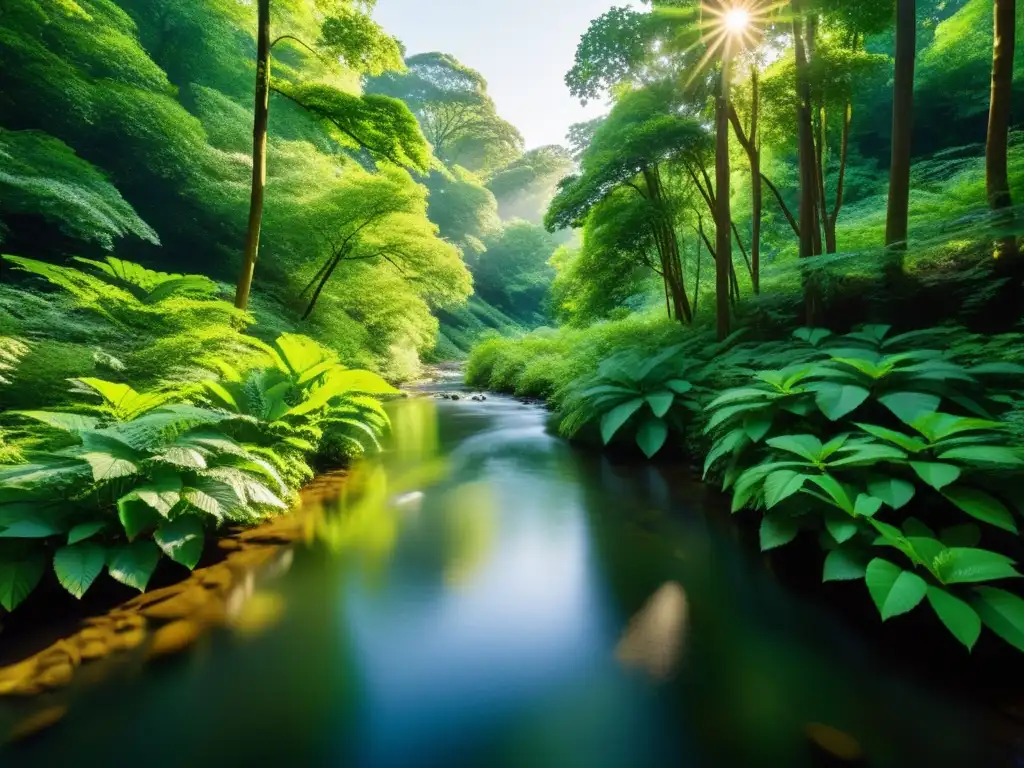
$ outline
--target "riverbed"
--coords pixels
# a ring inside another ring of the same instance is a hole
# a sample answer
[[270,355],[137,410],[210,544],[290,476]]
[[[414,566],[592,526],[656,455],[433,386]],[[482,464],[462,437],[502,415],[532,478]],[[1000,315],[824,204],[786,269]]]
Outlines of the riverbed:
[[545,431],[546,411],[508,398],[443,400],[428,391],[390,404],[394,428],[383,453],[305,495],[302,541],[284,546],[242,596],[266,608],[259,619],[211,629],[182,653],[150,664],[134,659],[52,695],[53,705],[68,708],[59,724],[0,753],[3,766],[101,765],[107,768],[254,765],[325,766],[608,766],[984,765],[989,740],[977,713],[911,681],[880,661],[830,613],[786,593],[740,541],[718,501],[681,466],[623,463],[575,449]]

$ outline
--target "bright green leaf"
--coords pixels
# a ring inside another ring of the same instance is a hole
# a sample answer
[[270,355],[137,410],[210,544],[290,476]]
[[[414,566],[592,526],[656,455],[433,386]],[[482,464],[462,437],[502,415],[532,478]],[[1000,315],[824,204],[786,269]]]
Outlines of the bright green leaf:
[[902,569],[890,562],[881,558],[877,558],[868,563],[865,578],[868,589],[884,621],[912,610],[924,599],[928,588],[926,582],[914,573]]
[[118,581],[140,591],[144,591],[160,559],[160,549],[151,541],[136,541],[113,552],[108,564],[108,569],[111,576]]
[[667,424],[661,419],[647,418],[637,431],[636,440],[638,445],[649,459],[659,452],[667,440],[668,430]]
[[105,564],[106,553],[103,547],[89,541],[59,548],[54,554],[53,560],[54,570],[61,585],[76,598],[80,599],[100,574]]
[[606,445],[611,441],[619,430],[645,403],[644,398],[636,398],[620,405],[603,415],[601,422],[601,432],[603,440]]
[[979,638],[981,630],[981,620],[977,613],[970,605],[941,588],[936,586],[929,586],[927,594],[928,601],[938,617],[957,640],[971,650]]
[[205,537],[204,528],[200,520],[192,516],[182,516],[172,521],[161,524],[154,535],[154,540],[168,557],[190,569],[194,569],[202,555]]
[[762,551],[768,551],[788,544],[794,540],[799,533],[800,525],[798,519],[782,514],[768,514],[763,517],[760,529],[760,542]]
[[961,470],[954,465],[934,462],[911,462],[910,465],[918,476],[927,484],[939,491],[956,481],[960,476]]
[[962,510],[976,519],[1007,531],[1014,533],[1018,532],[1012,513],[998,500],[982,491],[964,486],[950,486],[942,493],[945,497]]

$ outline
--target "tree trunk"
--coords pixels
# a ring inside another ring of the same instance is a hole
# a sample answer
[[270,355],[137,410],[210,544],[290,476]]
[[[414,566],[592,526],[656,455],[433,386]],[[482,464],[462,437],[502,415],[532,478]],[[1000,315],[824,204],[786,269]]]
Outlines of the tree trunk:
[[[792,0],[792,21],[796,62],[797,108],[800,184],[799,223],[799,258],[804,259],[815,255],[815,233],[818,229],[816,218],[817,202],[816,160],[810,101],[810,86],[808,78],[808,60],[804,44],[801,0]],[[804,280],[806,324],[814,326],[819,320],[821,302],[818,282],[813,275],[805,274]]]
[[728,50],[723,58],[720,89],[716,103],[716,182],[715,201],[716,233],[716,320],[717,336],[720,341],[728,337],[730,330],[730,266],[732,261],[729,144],[729,132],[728,113],[730,64]]
[[[990,206],[997,216],[996,223],[1002,228],[1012,227],[1012,202],[1008,174],[1008,131],[1010,125],[1015,44],[1016,0],[994,0],[994,40],[990,111],[987,136],[986,165],[987,192]],[[1015,235],[1008,232],[998,238],[994,254],[997,259],[1003,262],[1014,261],[1018,255]]]
[[762,222],[763,200],[763,181],[760,169],[761,165],[760,150],[756,149],[753,155],[750,159],[752,179],[752,231],[751,254],[752,288],[755,295],[760,294],[760,237]]
[[656,210],[656,218],[654,226],[654,235],[662,265],[664,282],[671,298],[675,319],[687,324],[692,323],[692,312],[686,292],[677,238],[670,213],[667,208],[661,183],[659,169],[655,166],[644,168],[642,172],[648,189],[648,198]]
[[840,163],[837,180],[835,205],[831,213],[825,217],[825,230],[826,252],[830,254],[837,252],[837,238],[836,231],[838,217],[842,208],[844,200],[845,179],[848,156],[850,133],[852,118],[852,103],[848,101],[845,107],[843,130],[840,154]]
[[916,49],[916,0],[897,0],[896,54],[893,99],[892,145],[886,235],[886,247],[902,252],[906,248],[908,233],[911,145],[912,141],[914,80]]
[[257,0],[258,7],[257,60],[254,113],[253,144],[253,164],[250,207],[242,265],[236,289],[235,306],[240,309],[247,308],[258,253],[266,183],[266,165],[270,83],[270,0]]

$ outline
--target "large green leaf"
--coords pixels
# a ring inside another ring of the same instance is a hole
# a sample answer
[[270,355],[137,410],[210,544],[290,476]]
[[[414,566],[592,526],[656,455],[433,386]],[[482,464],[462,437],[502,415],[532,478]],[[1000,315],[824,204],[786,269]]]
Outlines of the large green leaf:
[[927,594],[928,601],[939,618],[951,633],[964,645],[971,651],[979,638],[981,630],[981,620],[976,611],[966,602],[937,586],[929,586]]
[[106,552],[102,546],[88,541],[59,548],[54,554],[53,560],[54,570],[59,582],[70,594],[80,599],[100,574],[105,564]]
[[724,456],[731,453],[746,442],[748,439],[743,429],[735,429],[715,441],[705,460],[704,473],[705,478],[716,462]]
[[860,550],[848,547],[842,547],[830,551],[824,561],[822,582],[856,580],[864,577],[866,573],[867,556]]
[[768,551],[785,545],[793,541],[799,533],[800,523],[798,519],[784,514],[768,514],[763,517],[760,528],[760,542],[762,551]]
[[984,624],[1004,640],[1024,652],[1024,601],[1016,595],[1001,589],[989,587],[976,587],[974,591],[976,598],[972,601],[972,605]]
[[943,491],[943,495],[966,513],[979,520],[994,526],[1014,533],[1018,532],[1012,513],[997,499],[982,491],[964,486],[950,486]]
[[638,445],[647,457],[651,458],[659,452],[666,442],[668,434],[668,427],[664,420],[657,418],[648,418],[641,425],[637,432],[636,439]]
[[666,387],[675,393],[680,395],[690,393],[693,389],[693,385],[691,382],[681,379],[672,379],[665,382]]
[[179,517],[173,521],[162,523],[154,535],[154,540],[168,557],[190,569],[194,569],[202,555],[205,537],[203,524],[198,518],[186,515]]
[[916,392],[897,392],[880,397],[879,401],[887,408],[901,421],[906,424],[911,424],[923,414],[935,412],[940,404],[941,398],[935,395]]
[[637,398],[620,405],[603,415],[601,422],[601,432],[603,440],[606,445],[611,441],[619,430],[646,402],[643,398]]
[[917,453],[924,450],[928,447],[923,441],[916,437],[906,435],[900,432],[871,424],[861,423],[857,423],[856,426],[868,433],[874,436],[892,443],[898,446],[909,453]]
[[8,611],[12,611],[33,591],[43,575],[47,563],[42,552],[37,550],[27,550],[10,554],[0,554],[0,604]]
[[[766,389],[755,387],[744,387],[728,390],[708,404],[707,409],[710,412],[729,404],[744,401],[757,400],[761,401],[768,400],[768,401],[777,399],[780,396],[776,393]],[[759,406],[765,403],[758,403]]]
[[132,495],[149,506],[163,517],[167,517],[171,511],[181,500],[182,482],[180,476],[172,472],[164,472],[155,477],[152,482],[136,487]]
[[928,588],[927,584],[922,578],[911,572],[902,569],[890,562],[881,558],[875,558],[867,566],[865,578],[869,592],[884,621],[912,610],[924,599]]
[[898,478],[886,477],[874,477],[868,481],[868,489],[871,495],[882,500],[886,504],[894,509],[900,509],[910,502],[916,491],[915,486],[911,483]]
[[816,395],[815,399],[818,407],[825,416],[832,421],[837,421],[855,410],[867,400],[871,392],[866,388],[860,386],[827,382],[815,385]]
[[879,510],[883,504],[883,500],[877,497],[866,494],[860,494],[855,498],[854,509],[854,515],[861,517],[873,517]]
[[662,419],[670,410],[675,400],[675,393],[671,391],[662,391],[646,395],[647,402],[650,406],[652,412],[658,419]]
[[1000,579],[1021,577],[1014,567],[1014,561],[1010,558],[998,553],[982,549],[962,547],[948,548],[936,566],[937,572],[942,581],[947,584],[968,583],[975,583]]
[[0,538],[11,539],[41,539],[65,533],[67,529],[59,523],[40,517],[27,517],[16,521],[0,530]]
[[107,527],[108,521],[92,521],[75,525],[68,533],[67,542],[70,545],[89,539]]
[[111,576],[118,581],[140,591],[144,591],[160,559],[160,549],[152,541],[140,540],[127,545],[113,552],[108,563],[108,569]]
[[1024,460],[1015,449],[1003,446],[994,446],[978,445],[976,446],[967,446],[955,448],[941,453],[938,458],[947,461],[957,460],[963,462],[988,464],[1015,465],[1024,464]]
[[780,469],[766,476],[764,483],[764,498],[767,508],[771,509],[779,503],[799,492],[809,477],[805,474],[788,469]]
[[855,513],[855,507],[854,502],[846,488],[840,482],[830,475],[825,474],[823,475],[808,475],[809,481],[815,484],[827,494],[828,500],[840,509],[851,515]]
[[804,435],[785,435],[767,440],[768,446],[795,454],[811,462],[817,461],[822,453],[823,446],[820,440],[812,435],[802,434]]
[[157,512],[149,505],[135,497],[134,494],[128,494],[117,501],[119,518],[130,542],[138,537],[142,532],[158,525],[161,519]]
[[838,511],[829,511],[824,514],[826,528],[831,536],[837,543],[841,544],[845,543],[854,537],[859,532],[859,527],[855,519]]
[[761,410],[753,411],[746,414],[743,420],[743,430],[750,440],[755,443],[759,443],[767,435],[770,430],[774,420],[774,412],[770,409],[763,409]]
[[927,484],[939,491],[955,482],[960,476],[961,470],[954,465],[934,462],[911,462],[911,466],[917,475]]
[[75,433],[96,429],[100,419],[86,415],[43,411],[18,411],[11,414],[26,417],[63,431]]

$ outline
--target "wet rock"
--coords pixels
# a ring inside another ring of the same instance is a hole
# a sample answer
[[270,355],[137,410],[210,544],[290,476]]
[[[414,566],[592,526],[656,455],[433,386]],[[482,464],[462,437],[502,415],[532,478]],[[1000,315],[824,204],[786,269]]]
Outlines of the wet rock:
[[149,658],[163,657],[179,653],[192,645],[200,636],[203,628],[195,621],[183,620],[173,622],[161,628],[154,633],[150,647],[147,654]]
[[450,396],[450,400],[457,401],[461,399],[459,395],[457,394],[453,394]]

